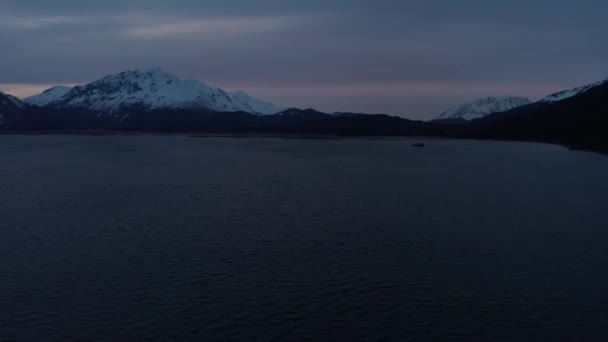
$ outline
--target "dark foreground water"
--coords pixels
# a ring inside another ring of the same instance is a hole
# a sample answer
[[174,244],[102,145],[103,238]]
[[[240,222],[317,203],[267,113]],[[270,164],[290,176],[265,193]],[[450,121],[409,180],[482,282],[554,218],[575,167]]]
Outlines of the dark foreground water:
[[608,157],[539,144],[459,141],[428,141],[426,149],[413,148],[408,140],[305,140],[166,137],[0,136],[0,341],[341,341],[603,341],[608,340]]

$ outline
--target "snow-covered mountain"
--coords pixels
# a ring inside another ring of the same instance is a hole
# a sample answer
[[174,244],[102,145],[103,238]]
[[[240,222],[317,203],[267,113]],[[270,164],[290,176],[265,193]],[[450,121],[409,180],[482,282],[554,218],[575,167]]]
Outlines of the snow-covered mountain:
[[25,105],[22,101],[15,97],[11,95],[6,94],[0,91],[0,126],[6,123],[9,117],[19,114],[25,107]]
[[506,111],[532,103],[529,99],[521,97],[487,97],[476,101],[459,106],[453,107],[447,110],[438,116],[436,120],[454,120],[463,119],[468,121],[484,117],[490,114],[494,113]]
[[608,79],[599,82],[584,86],[573,88],[568,90],[564,90],[550,95],[546,97],[538,102],[545,103],[550,103],[560,101],[586,92],[591,89],[601,85],[605,83],[608,83]]
[[29,105],[37,106],[42,107],[54,102],[61,100],[66,94],[72,90],[72,88],[65,86],[56,86],[51,88],[44,91],[43,93],[24,99],[24,101]]
[[274,114],[282,109],[271,104],[256,100],[241,91],[231,94],[219,88],[212,87],[198,81],[181,79],[158,68],[141,71],[137,70],[127,71],[108,76],[89,84],[72,88],[62,87],[54,87],[38,95],[30,97],[24,100],[27,104],[59,108],[82,109],[100,112],[115,112],[134,109],[149,111],[164,109],[181,110],[206,110],[220,112],[229,112],[242,111],[258,115]]

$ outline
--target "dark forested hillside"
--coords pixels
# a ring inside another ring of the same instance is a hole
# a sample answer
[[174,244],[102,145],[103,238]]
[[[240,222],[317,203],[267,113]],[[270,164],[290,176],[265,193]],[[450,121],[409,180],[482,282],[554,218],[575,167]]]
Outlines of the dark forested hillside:
[[526,140],[552,142],[566,145],[575,148],[601,150],[608,150],[608,81],[583,93],[558,102],[536,103],[507,112],[494,114],[471,123],[464,134],[480,138]]

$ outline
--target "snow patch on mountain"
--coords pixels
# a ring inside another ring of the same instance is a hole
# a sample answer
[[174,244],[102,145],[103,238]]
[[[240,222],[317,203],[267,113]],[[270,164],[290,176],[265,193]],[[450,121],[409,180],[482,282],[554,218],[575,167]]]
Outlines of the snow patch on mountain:
[[608,82],[608,80],[604,80],[599,82],[584,86],[574,88],[557,92],[546,97],[538,102],[550,103],[560,101],[577,95],[582,94],[593,88],[601,85]]
[[484,117],[490,114],[506,111],[532,103],[529,99],[521,97],[487,97],[476,101],[459,106],[452,107],[441,114],[437,117],[437,120],[450,120],[463,119],[468,121]]
[[254,114],[272,114],[281,110],[268,103],[258,101],[241,92],[230,94],[219,88],[212,87],[198,81],[181,79],[160,69],[156,68],[142,71],[138,70],[127,71],[108,76],[89,84],[68,89],[58,87],[52,88],[41,94],[28,99],[29,103],[62,108],[73,108],[104,112],[116,112],[122,109],[135,108],[146,110],[173,109],[184,110],[206,110],[222,112],[244,111]]

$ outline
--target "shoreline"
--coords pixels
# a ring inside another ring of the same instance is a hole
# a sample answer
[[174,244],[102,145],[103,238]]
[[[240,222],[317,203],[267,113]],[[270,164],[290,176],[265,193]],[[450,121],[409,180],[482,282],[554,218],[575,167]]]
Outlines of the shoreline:
[[604,155],[608,155],[608,148],[602,148],[588,147],[577,145],[545,140],[531,140],[498,138],[455,136],[415,136],[393,135],[351,135],[329,134],[278,133],[250,132],[221,133],[176,131],[169,132],[161,131],[131,131],[109,130],[42,130],[38,131],[34,130],[0,130],[0,136],[5,135],[22,135],[39,136],[50,135],[67,136],[71,135],[94,136],[183,136],[191,138],[232,138],[236,139],[253,138],[284,139],[307,140],[332,140],[353,139],[386,140],[406,140],[410,141],[425,140],[460,140],[483,141],[508,142],[537,143],[561,146],[573,151],[581,151],[597,153]]

